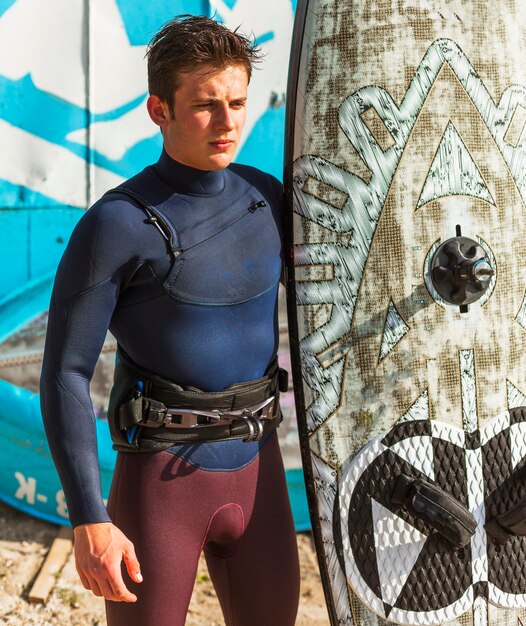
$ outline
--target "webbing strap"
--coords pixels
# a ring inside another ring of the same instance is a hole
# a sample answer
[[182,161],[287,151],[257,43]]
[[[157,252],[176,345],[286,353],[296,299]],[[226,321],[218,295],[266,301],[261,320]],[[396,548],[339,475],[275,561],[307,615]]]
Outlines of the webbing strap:
[[159,231],[167,243],[168,249],[174,260],[182,253],[180,246],[178,234],[161,212],[138,193],[126,187],[118,187],[108,191],[103,195],[108,195],[114,193],[125,195],[133,199],[138,203],[148,216],[148,222],[155,226]]
[[205,392],[197,388],[189,386],[184,387],[141,368],[129,360],[119,346],[117,353],[117,368],[126,368],[133,376],[137,380],[143,381],[145,393],[168,406],[176,406],[180,408],[211,410],[234,410],[255,404],[274,395],[283,388],[283,376],[280,372],[276,358],[269,367],[265,376],[255,380],[234,384],[221,391],[213,392]]

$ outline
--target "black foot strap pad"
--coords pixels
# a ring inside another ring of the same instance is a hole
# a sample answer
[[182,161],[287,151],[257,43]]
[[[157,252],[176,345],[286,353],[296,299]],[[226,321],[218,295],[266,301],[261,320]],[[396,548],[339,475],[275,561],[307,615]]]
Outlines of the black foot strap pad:
[[497,541],[502,544],[506,543],[512,536],[526,536],[526,501],[523,500],[504,513],[495,517],[486,523],[485,528],[486,532]]
[[398,478],[392,497],[392,502],[404,506],[408,512],[428,524],[457,548],[467,545],[475,532],[477,525],[476,520],[470,512],[446,491],[422,479],[414,479],[402,474]]

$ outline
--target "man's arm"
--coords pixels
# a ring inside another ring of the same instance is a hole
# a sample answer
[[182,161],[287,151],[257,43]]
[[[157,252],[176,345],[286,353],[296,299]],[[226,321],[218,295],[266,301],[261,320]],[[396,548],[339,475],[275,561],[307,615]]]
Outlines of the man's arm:
[[136,597],[127,590],[121,577],[120,564],[124,557],[132,577],[139,582],[139,566],[130,541],[113,525],[102,500],[94,413],[89,392],[90,381],[121,289],[130,280],[141,261],[125,228],[126,222],[119,218],[120,213],[140,212],[126,201],[114,201],[96,205],[85,214],[75,229],[58,269],[51,302],[41,382],[41,401],[44,424],[51,452],[62,483],[75,536],[75,552],[79,574],[85,587],[108,599],[134,601]]

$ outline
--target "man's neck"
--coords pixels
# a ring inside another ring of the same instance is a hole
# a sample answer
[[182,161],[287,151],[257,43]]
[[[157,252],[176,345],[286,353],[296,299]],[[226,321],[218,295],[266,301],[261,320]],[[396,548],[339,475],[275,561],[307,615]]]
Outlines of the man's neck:
[[210,171],[200,170],[180,163],[174,159],[163,149],[160,159],[154,166],[156,172],[166,184],[173,188],[177,192],[191,195],[208,196],[213,196],[222,192],[225,185],[225,170]]

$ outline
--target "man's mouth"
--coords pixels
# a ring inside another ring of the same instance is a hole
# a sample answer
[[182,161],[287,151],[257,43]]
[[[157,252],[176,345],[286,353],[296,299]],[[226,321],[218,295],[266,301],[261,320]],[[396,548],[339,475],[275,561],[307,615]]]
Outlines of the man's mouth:
[[232,141],[234,140],[221,139],[223,140],[217,140],[209,143],[214,147],[214,148],[220,151],[225,151],[229,149],[234,142]]

